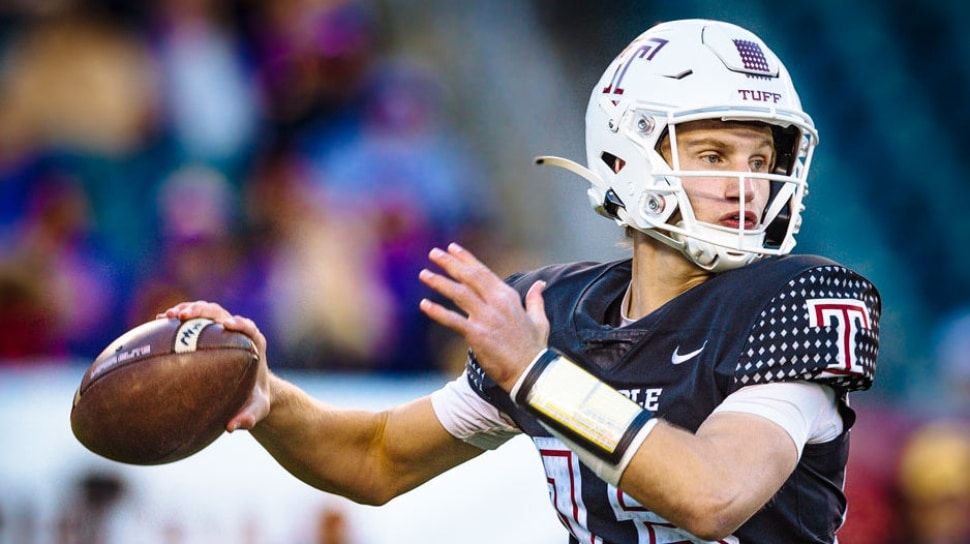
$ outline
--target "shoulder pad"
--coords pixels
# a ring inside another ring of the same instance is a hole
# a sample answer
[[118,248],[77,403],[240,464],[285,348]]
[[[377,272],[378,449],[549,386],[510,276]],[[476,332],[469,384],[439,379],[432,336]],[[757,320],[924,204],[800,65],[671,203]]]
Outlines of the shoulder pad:
[[881,302],[877,290],[867,279],[835,263],[807,269],[794,277],[764,306],[751,328],[734,373],[735,387],[770,382],[800,380],[817,382],[832,386],[841,391],[868,389],[872,384],[877,356]]

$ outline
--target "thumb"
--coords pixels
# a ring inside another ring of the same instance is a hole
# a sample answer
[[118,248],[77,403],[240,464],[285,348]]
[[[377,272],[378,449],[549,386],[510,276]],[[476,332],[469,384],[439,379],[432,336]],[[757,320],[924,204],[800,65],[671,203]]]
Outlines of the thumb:
[[226,425],[226,430],[231,433],[237,430],[251,430],[257,421],[257,417],[253,410],[247,407],[235,415]]
[[548,331],[548,320],[545,311],[544,301],[542,293],[546,286],[546,281],[539,280],[532,284],[527,293],[525,299],[525,306],[527,314],[532,321],[544,331]]
[[258,386],[254,388],[252,396],[226,424],[226,430],[231,433],[236,430],[250,430],[269,413],[269,400],[262,389]]

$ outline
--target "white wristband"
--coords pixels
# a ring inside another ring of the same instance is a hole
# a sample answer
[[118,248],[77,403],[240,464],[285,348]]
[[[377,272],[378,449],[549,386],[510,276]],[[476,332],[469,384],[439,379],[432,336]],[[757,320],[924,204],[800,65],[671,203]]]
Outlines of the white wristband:
[[525,370],[513,388],[511,394],[514,401],[528,410],[551,432],[579,454],[584,463],[607,481],[616,485],[633,455],[655,424],[650,414],[631,400],[555,351],[548,349],[540,353]]
[[578,455],[579,459],[596,474],[605,481],[619,488],[620,479],[637,451],[654,427],[659,423],[659,419],[649,419],[640,429],[629,444],[619,462],[611,464],[544,423],[540,422],[551,434],[559,439]]

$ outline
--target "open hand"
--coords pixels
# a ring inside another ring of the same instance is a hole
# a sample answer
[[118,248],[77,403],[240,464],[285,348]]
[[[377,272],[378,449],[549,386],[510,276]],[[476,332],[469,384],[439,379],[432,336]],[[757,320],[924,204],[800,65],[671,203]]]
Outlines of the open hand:
[[545,282],[535,282],[527,293],[524,307],[518,293],[468,251],[453,242],[445,251],[435,247],[429,254],[429,259],[445,273],[439,274],[425,268],[419,275],[421,281],[454,303],[464,314],[458,312],[426,299],[420,302],[420,309],[434,321],[459,333],[466,341],[487,374],[507,391],[511,389],[522,371],[538,353],[547,347],[550,326],[545,313],[542,292]]

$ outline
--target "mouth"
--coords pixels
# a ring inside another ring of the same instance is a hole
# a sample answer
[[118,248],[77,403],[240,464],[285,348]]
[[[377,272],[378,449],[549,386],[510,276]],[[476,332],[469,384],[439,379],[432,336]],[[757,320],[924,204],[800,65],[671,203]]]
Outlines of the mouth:
[[759,224],[759,220],[757,214],[750,210],[744,212],[743,219],[739,212],[734,212],[725,214],[719,218],[718,224],[726,228],[735,229],[743,228],[745,230],[753,230],[757,228]]

